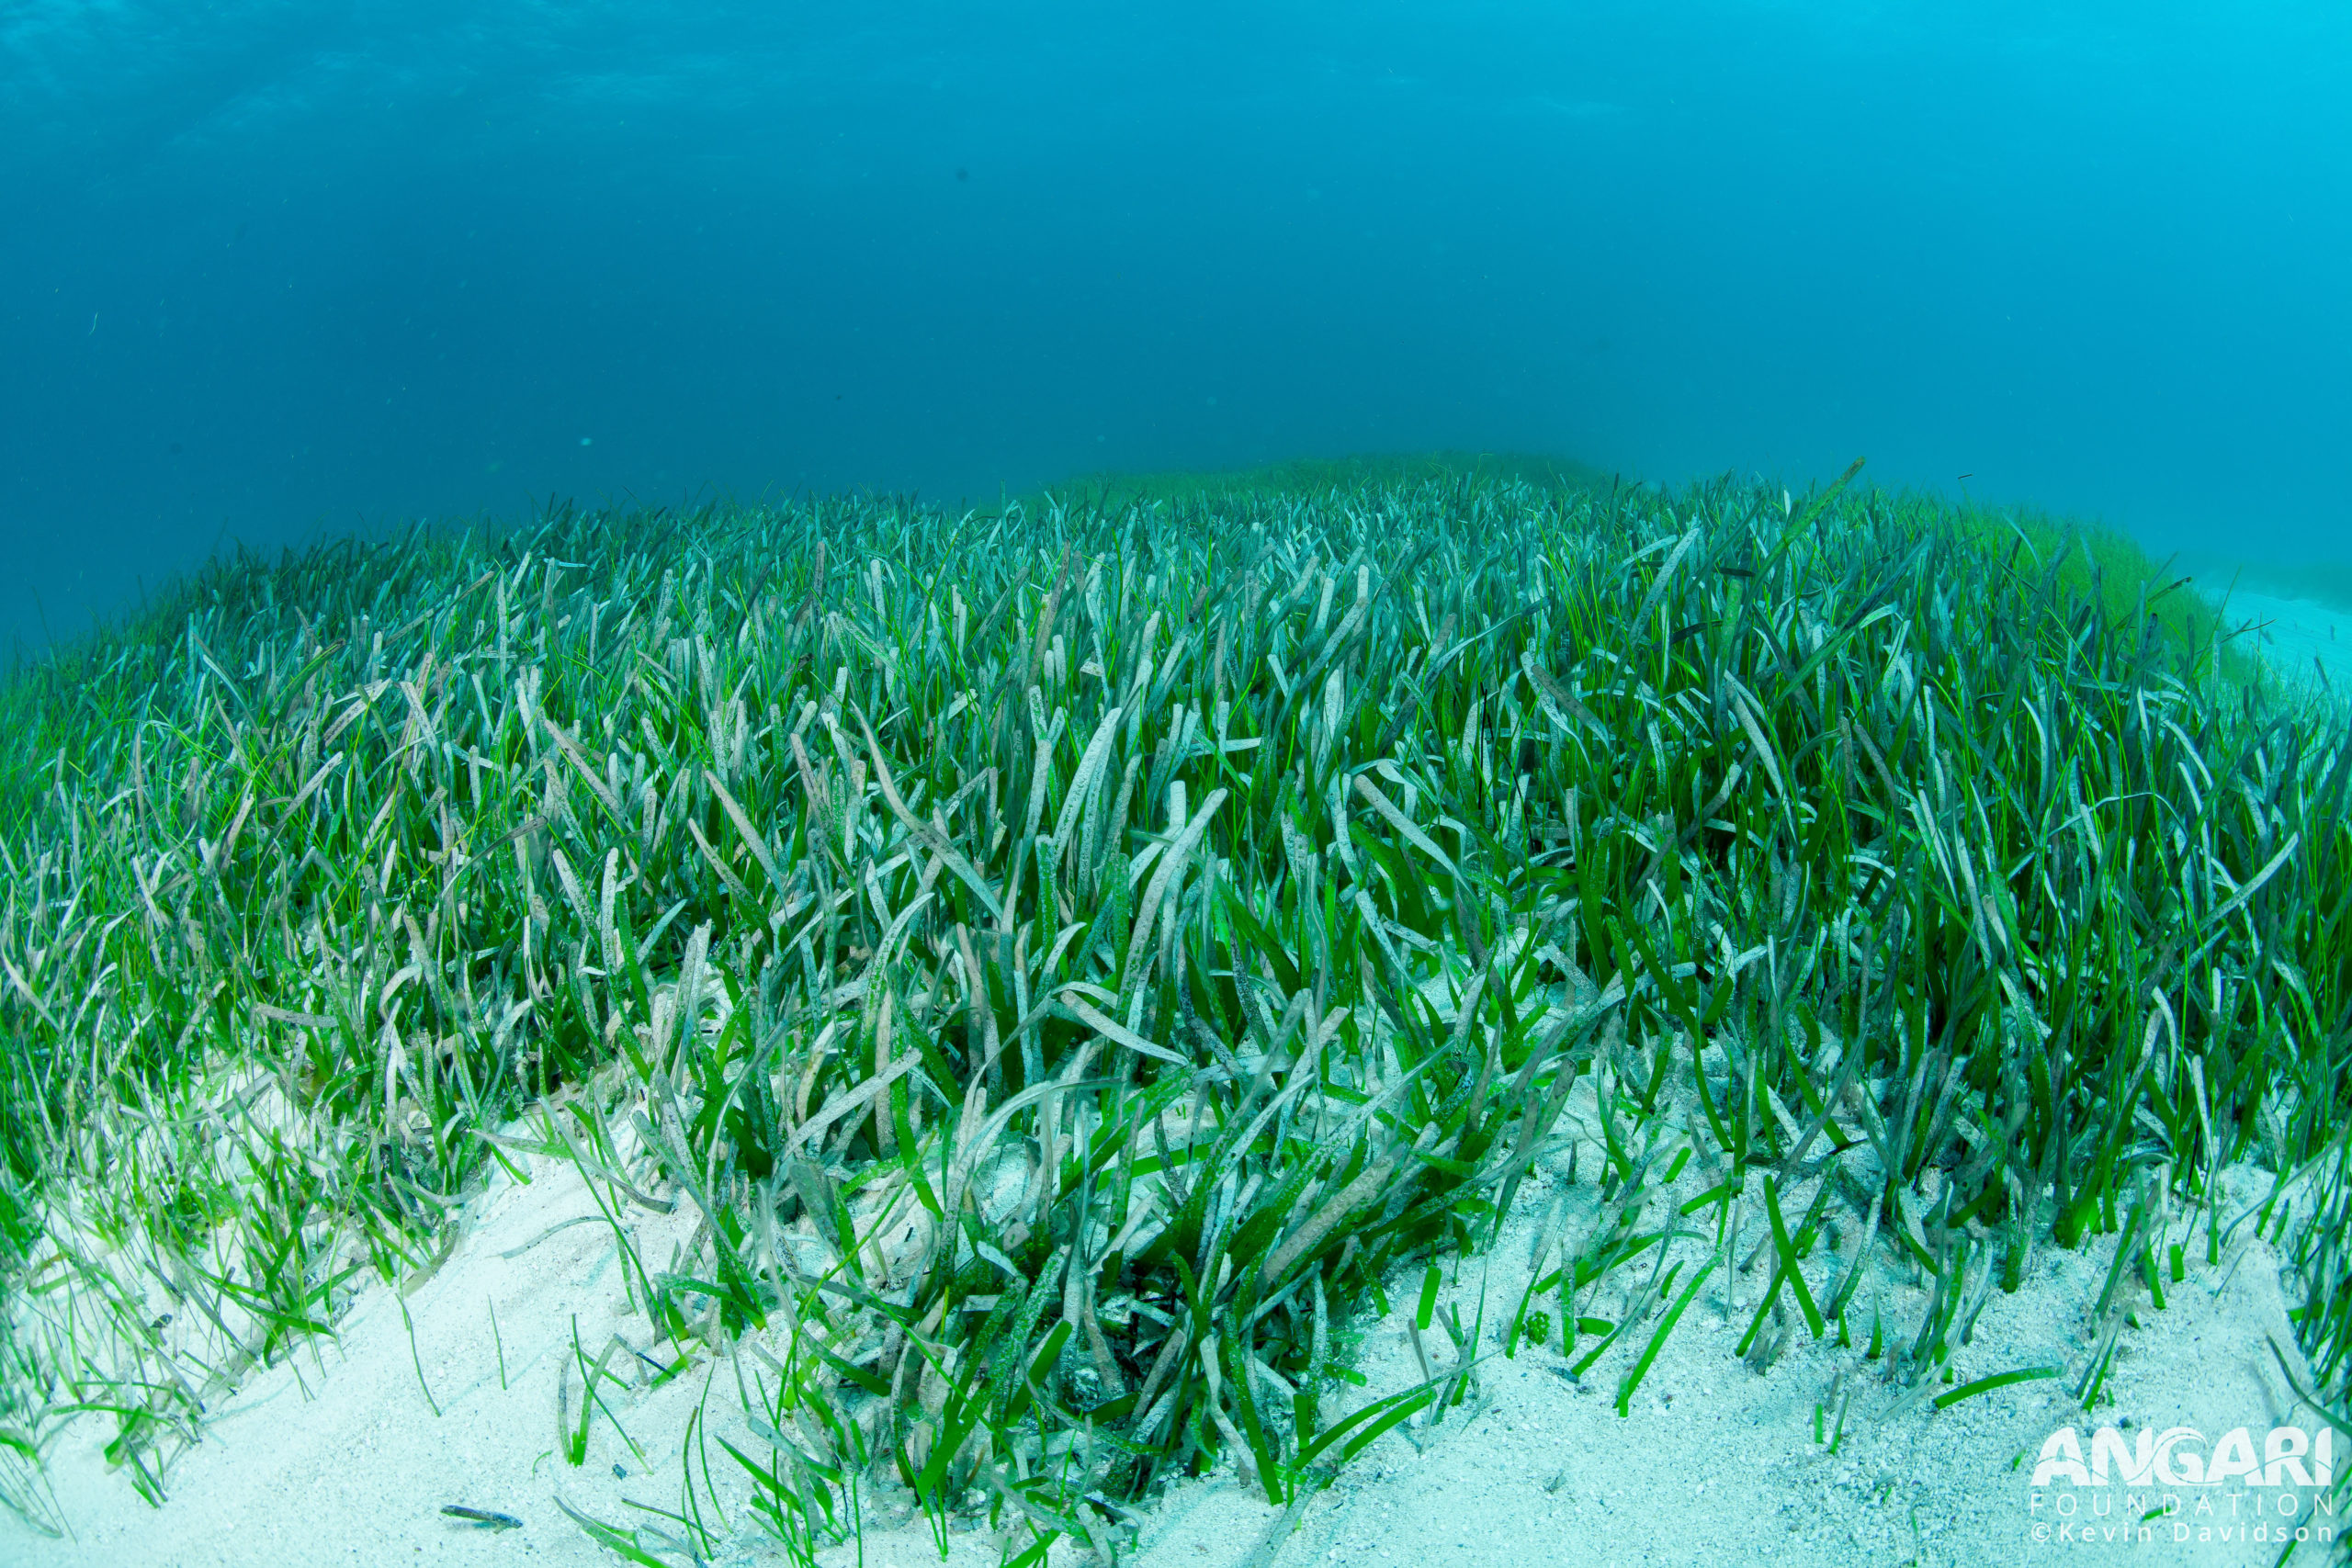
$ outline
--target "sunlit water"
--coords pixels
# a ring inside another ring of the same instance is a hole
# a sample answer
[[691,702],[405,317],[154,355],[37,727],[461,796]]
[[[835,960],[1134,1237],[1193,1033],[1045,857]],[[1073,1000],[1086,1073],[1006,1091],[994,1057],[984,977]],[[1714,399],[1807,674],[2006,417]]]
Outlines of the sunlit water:
[[517,516],[556,498],[661,501],[870,487],[987,501],[1088,470],[1229,467],[1296,457],[1446,448],[1546,451],[1652,479],[1759,473],[1799,488],[1867,456],[1866,480],[2031,505],[2120,527],[2168,550],[2302,560],[2352,536],[2341,455],[2351,423],[2352,10],[2338,0],[1991,0],[1985,4],[1304,0],[1179,6],[477,0],[6,1],[0,19],[0,643],[74,630],[231,541],[275,545],[422,516]]

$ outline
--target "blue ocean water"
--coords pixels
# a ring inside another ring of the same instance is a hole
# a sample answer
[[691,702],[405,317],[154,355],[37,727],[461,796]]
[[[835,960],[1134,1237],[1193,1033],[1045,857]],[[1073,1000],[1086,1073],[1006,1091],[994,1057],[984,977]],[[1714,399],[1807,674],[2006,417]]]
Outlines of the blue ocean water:
[[508,0],[0,0],[0,643],[74,630],[232,538],[263,546],[424,515],[518,514],[550,495],[664,500],[869,486],[978,499],[1090,469],[1221,466],[1296,456],[1446,446],[1551,451],[1656,479],[1750,469],[1803,481],[1866,453],[1871,476],[2096,516],[2170,547],[2286,558],[2352,553],[2352,10],[2337,0],[2178,3],[1641,3],[951,5]]

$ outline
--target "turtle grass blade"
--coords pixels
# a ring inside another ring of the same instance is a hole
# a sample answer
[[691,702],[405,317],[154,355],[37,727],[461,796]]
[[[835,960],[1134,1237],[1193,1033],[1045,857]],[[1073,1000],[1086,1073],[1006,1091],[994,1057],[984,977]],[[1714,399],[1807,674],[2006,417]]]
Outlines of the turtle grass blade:
[[1824,1320],[1805,1282],[1782,1215],[1773,1178],[1768,1174],[1764,1179],[1764,1191],[1779,1269],[1793,1289],[1811,1336],[1817,1341],[1825,1331]]
[[1937,1395],[1932,1402],[1935,1409],[1944,1409],[1969,1398],[2023,1382],[2059,1377],[2064,1374],[2064,1368],[2040,1366],[2018,1369],[1973,1380],[1948,1390]]
[[639,1532],[634,1529],[626,1530],[602,1522],[576,1508],[560,1496],[555,1499],[560,1509],[575,1522],[590,1539],[628,1562],[639,1564],[642,1568],[673,1568],[670,1564],[646,1551],[641,1545]]
[[1621,1417],[1629,1416],[1632,1398],[1681,1315],[1716,1266],[1720,1258],[1710,1258],[1695,1274],[1663,1318],[1640,1356],[1620,1384],[1616,1403]]
[[1434,1401],[1442,1388],[1458,1374],[1451,1371],[1370,1403],[1318,1431],[1300,1451],[1298,1465],[1303,1470],[1338,1444],[1340,1451],[1333,1469],[1350,1460],[1364,1447]]

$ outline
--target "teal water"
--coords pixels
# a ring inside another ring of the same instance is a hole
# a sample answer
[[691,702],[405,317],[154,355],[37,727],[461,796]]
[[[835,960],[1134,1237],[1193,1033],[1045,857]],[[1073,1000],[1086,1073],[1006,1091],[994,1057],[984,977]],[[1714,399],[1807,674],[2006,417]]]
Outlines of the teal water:
[[2306,558],[2352,533],[2339,461],[2352,421],[2352,9],[2325,3],[1689,4],[801,5],[276,0],[6,0],[0,24],[0,644],[74,627],[232,539],[264,545],[424,515],[517,514],[554,495],[669,501],[858,485],[989,498],[1076,472],[1443,446],[1546,450],[1656,478],[1752,470],[1804,481],[1867,454],[1871,476],[2101,518],[2165,548]]

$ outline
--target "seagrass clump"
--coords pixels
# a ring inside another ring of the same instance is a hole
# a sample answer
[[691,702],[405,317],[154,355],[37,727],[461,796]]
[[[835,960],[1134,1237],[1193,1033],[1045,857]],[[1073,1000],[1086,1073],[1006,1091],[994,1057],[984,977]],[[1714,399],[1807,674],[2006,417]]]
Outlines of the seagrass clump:
[[[1853,1283],[1808,1258],[1829,1223],[1909,1258],[1937,1283],[1908,1375],[1934,1366],[1991,1279],[2015,1289],[2031,1249],[2116,1231],[2149,1281],[2230,1162],[2324,1168],[2316,1216],[2265,1212],[2315,1286],[2298,1328],[2339,1406],[2352,1328],[2341,1248],[2352,942],[2347,736],[2325,710],[2280,705],[2228,666],[2210,620],[2115,544],[1853,487],[1586,488],[1487,475],[1265,487],[959,515],[879,499],[672,513],[559,513],[528,525],[219,562],[127,625],[17,672],[0,697],[0,1496],[54,1529],[40,1455],[63,1421],[100,1412],[130,1485],[160,1501],[209,1400],[331,1327],[355,1289],[435,1267],[468,1195],[517,1146],[574,1161],[604,1201],[694,1213],[682,1258],[630,1259],[629,1289],[673,1370],[753,1334],[790,1345],[727,1449],[764,1525],[803,1556],[845,1529],[854,1485],[901,1484],[938,1525],[974,1505],[1098,1542],[1158,1480],[1233,1455],[1274,1500],[1295,1497],[1388,1427],[1458,1396],[1492,1347],[1461,1327],[1419,1389],[1329,1413],[1353,1315],[1401,1261],[1482,1246],[1588,1094],[1608,1222],[1560,1243],[1560,1341],[1637,1382],[1699,1279],[1647,1341],[1577,1306],[1676,1229],[1769,1243],[1791,1297],[1741,1345],[1752,1356],[1838,1317]],[[1692,1149],[1721,1178],[1702,1205],[1650,1205]],[[584,1352],[563,1450],[579,1464],[605,1365]],[[667,1538],[710,1551],[708,1529],[681,1510]]]

